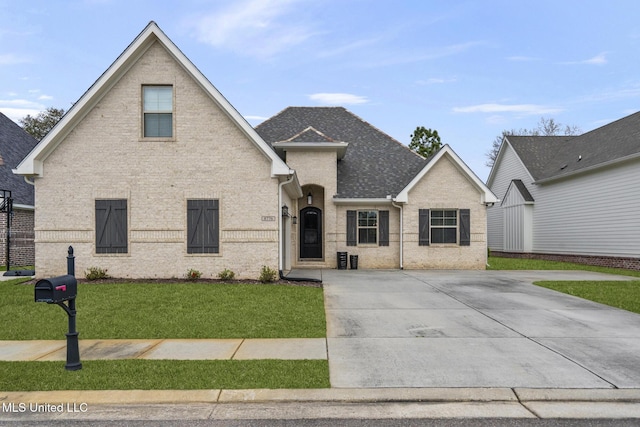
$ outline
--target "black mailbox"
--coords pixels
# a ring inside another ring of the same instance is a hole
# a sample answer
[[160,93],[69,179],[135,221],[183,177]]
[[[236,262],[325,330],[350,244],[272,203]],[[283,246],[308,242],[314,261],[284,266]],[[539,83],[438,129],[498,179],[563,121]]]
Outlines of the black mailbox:
[[70,300],[76,298],[77,292],[77,279],[72,275],[65,275],[61,276],[39,280],[35,286],[35,302],[57,303]]

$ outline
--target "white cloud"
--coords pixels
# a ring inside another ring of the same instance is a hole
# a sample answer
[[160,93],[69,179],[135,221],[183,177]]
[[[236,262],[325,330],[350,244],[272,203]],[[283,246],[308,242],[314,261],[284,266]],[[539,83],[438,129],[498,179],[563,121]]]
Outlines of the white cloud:
[[366,97],[352,94],[344,93],[318,93],[309,95],[309,99],[310,99],[324,105],[352,105],[368,103],[369,102]]
[[12,120],[17,123],[18,120],[28,115],[34,116],[45,110],[45,106],[39,103],[22,99],[18,99],[4,100],[0,99],[0,111]]
[[492,103],[488,104],[481,104],[472,106],[452,108],[455,113],[488,113],[492,114],[501,113],[516,113],[528,115],[537,115],[557,113],[563,111],[563,109],[556,107],[547,106],[532,104],[495,104]]
[[209,44],[215,47],[223,48],[258,57],[267,58],[293,46],[300,44],[313,35],[308,25],[304,25],[292,19],[286,19],[295,0],[247,0],[240,2],[234,2],[232,6],[200,17],[192,18],[187,25],[195,29],[195,36],[198,41]]
[[584,61],[582,62],[586,64],[599,65],[603,65],[607,63],[606,55],[605,53],[601,53],[598,55],[594,56],[594,57]]
[[247,115],[243,117],[248,121],[253,122],[261,122],[268,119],[268,117],[259,116],[255,115]]
[[562,64],[569,65],[578,65],[582,64],[591,65],[604,65],[608,63],[608,61],[606,57],[606,52],[603,52],[591,58],[585,60],[577,61],[562,62]]
[[54,99],[53,96],[47,95],[42,95],[38,97],[38,100],[49,101]]
[[26,56],[22,56],[11,53],[7,53],[9,54],[0,54],[0,65],[14,65],[26,63],[32,62],[30,58]]
[[537,61],[540,59],[535,57],[521,56],[512,56],[507,58],[509,61],[518,62],[528,62]]
[[419,85],[427,85],[440,84],[453,83],[457,81],[457,79],[455,78],[449,78],[447,79],[443,78],[430,78],[426,80],[418,80],[416,83]]

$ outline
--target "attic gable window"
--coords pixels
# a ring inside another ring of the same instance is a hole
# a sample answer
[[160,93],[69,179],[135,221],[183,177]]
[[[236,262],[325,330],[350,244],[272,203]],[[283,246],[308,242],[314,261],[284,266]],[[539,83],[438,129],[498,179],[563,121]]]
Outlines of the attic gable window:
[[146,138],[173,138],[173,86],[166,86],[143,86],[143,136]]

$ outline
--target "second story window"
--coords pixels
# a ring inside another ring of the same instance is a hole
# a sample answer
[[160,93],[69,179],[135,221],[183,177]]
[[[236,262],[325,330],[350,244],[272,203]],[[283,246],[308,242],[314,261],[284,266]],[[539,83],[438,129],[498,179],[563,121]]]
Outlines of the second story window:
[[143,136],[147,138],[173,138],[173,86],[143,86]]

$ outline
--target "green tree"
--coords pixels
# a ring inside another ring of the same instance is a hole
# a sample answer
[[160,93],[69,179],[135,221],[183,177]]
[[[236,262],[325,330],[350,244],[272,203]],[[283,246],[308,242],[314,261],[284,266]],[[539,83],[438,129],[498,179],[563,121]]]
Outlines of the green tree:
[[492,148],[486,154],[487,157],[486,166],[492,167],[496,159],[504,137],[509,135],[514,136],[574,136],[578,135],[582,132],[579,127],[575,126],[564,125],[556,121],[552,118],[546,119],[542,116],[536,128],[530,129],[526,129],[522,128],[518,130],[514,129],[508,130],[503,130],[502,133],[495,138],[492,144]]
[[409,144],[409,148],[425,158],[429,157],[434,154],[441,148],[442,144],[440,137],[438,134],[437,130],[428,129],[419,125],[411,136],[411,143]]
[[59,109],[52,107],[48,107],[45,112],[41,112],[35,117],[29,115],[19,120],[20,124],[24,130],[38,140],[42,140],[51,129],[55,126],[65,113],[65,109]]

